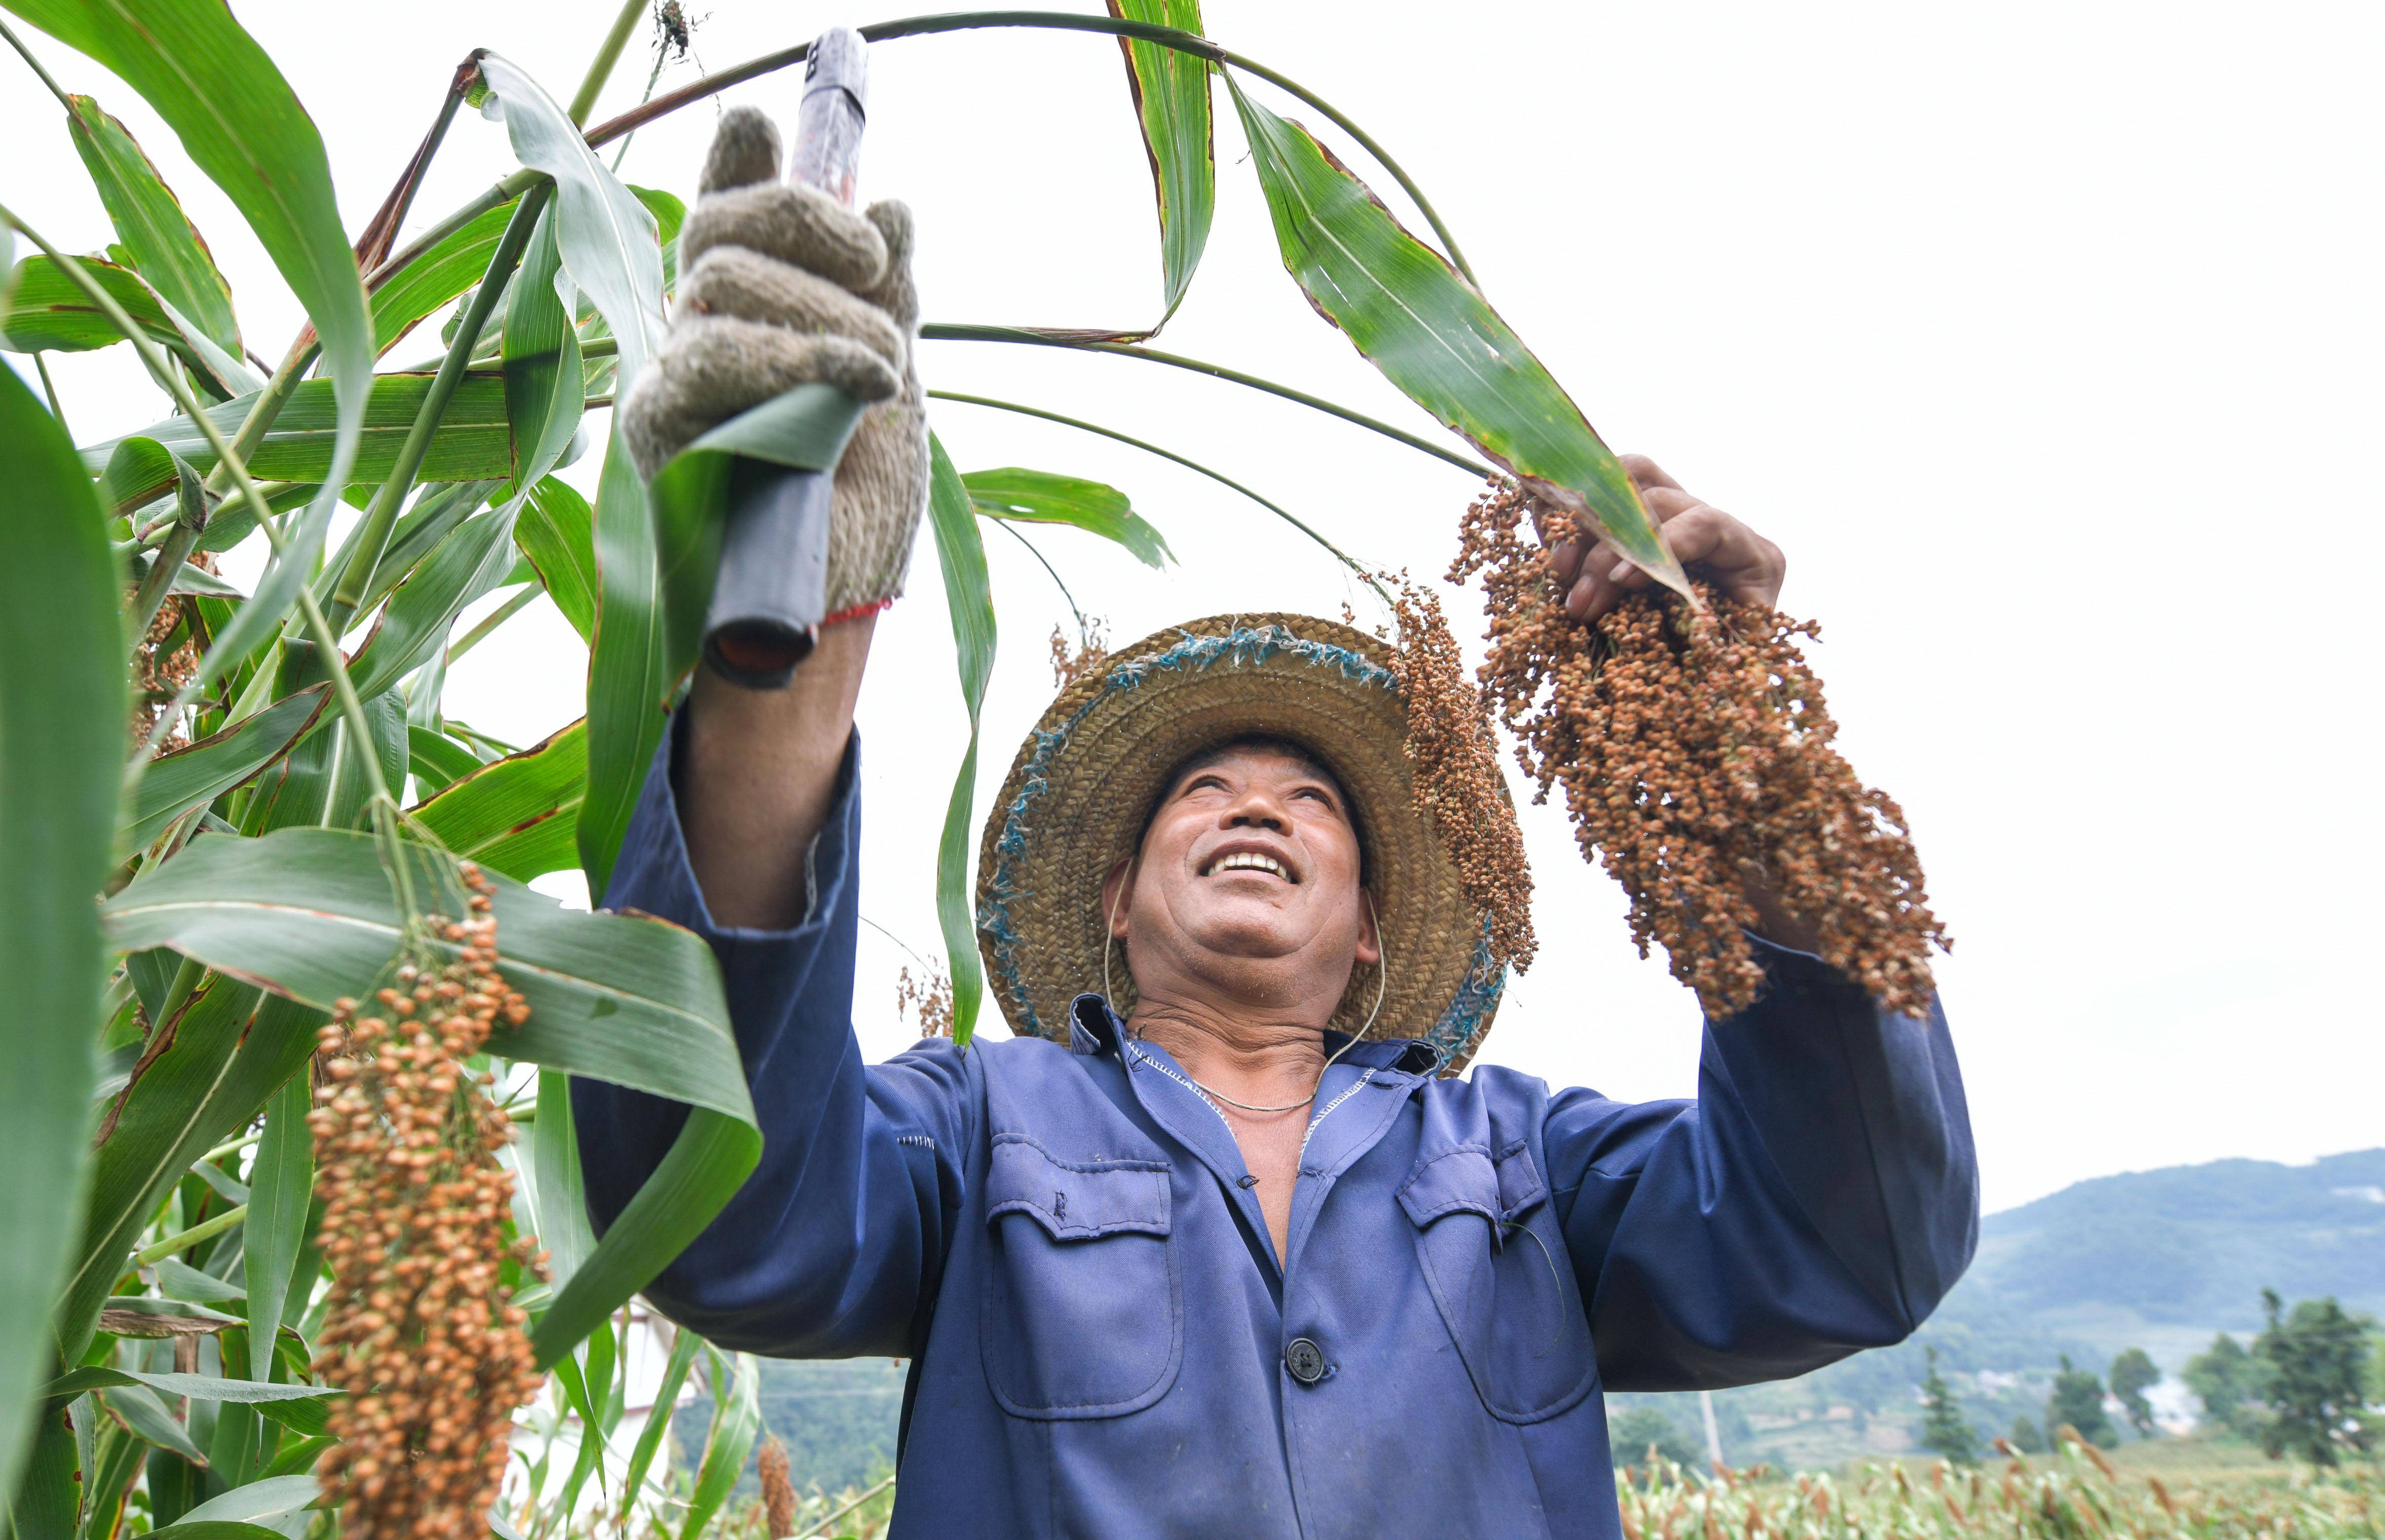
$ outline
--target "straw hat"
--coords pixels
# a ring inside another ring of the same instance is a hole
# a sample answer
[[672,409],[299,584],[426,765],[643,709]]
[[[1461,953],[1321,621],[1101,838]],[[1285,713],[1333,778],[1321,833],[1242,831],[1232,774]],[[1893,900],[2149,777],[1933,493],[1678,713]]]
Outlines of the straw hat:
[[[988,817],[980,851],[977,914],[980,946],[995,993],[1015,1030],[1068,1042],[1070,1000],[1102,986],[1105,932],[1099,888],[1110,866],[1133,853],[1145,818],[1173,767],[1201,748],[1253,734],[1299,742],[1330,770],[1355,808],[1386,954],[1383,1002],[1367,1037],[1423,1039],[1442,1053],[1445,1072],[1464,1066],[1490,1025],[1505,979],[1485,943],[1483,923],[1462,891],[1457,869],[1414,801],[1403,702],[1391,667],[1392,645],[1346,626],[1301,615],[1215,616],[1158,632],[1122,650],[1061,693],[1024,741]],[[1379,971],[1358,966],[1330,1025],[1355,1032],[1375,1004]],[[1113,971],[1120,1014],[1132,1010],[1133,984],[1123,966]]]

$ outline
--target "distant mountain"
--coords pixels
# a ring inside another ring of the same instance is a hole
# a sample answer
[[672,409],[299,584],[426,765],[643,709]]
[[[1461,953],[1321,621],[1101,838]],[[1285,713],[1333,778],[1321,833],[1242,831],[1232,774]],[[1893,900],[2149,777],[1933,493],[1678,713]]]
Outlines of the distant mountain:
[[2331,1156],[2303,1166],[2239,1159],[2087,1180],[1984,1221],[1979,1253],[1960,1292],[1989,1295],[2020,1311],[2041,1317],[2087,1309],[2130,1312],[2151,1325],[2247,1329],[2258,1324],[2260,1289],[2272,1286],[2291,1298],[2333,1294],[2347,1305],[2385,1312],[2385,1148]]
[[[1735,1459],[1766,1459],[1785,1466],[1824,1466],[1864,1453],[1908,1449],[1918,1431],[1917,1386],[1933,1346],[1975,1423],[1989,1433],[2004,1431],[2017,1414],[2041,1421],[2051,1372],[2062,1355],[2101,1374],[2123,1348],[2143,1347],[2169,1376],[2154,1398],[2180,1414],[2193,1410],[2174,1376],[2223,1329],[2244,1337],[2259,1328],[2264,1286],[2291,1300],[2332,1294],[2348,1307],[2385,1317],[2385,1148],[2332,1156],[2303,1166],[2237,1159],[2097,1178],[1985,1219],[1973,1267],[1911,1342],[1862,1354],[1796,1380],[1717,1394],[1725,1449]],[[1693,1397],[1617,1397],[1617,1406],[1654,1405],[1698,1443]]]

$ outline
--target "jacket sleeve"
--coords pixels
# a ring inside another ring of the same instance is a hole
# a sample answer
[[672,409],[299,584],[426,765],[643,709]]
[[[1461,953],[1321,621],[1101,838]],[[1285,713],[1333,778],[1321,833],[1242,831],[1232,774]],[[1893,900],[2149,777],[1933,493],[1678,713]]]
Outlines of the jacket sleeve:
[[[926,1042],[881,1066],[865,1065],[851,1024],[857,920],[858,739],[847,747],[830,814],[809,856],[810,913],[783,932],[720,927],[710,915],[688,862],[671,771],[683,712],[656,755],[606,896],[606,908],[634,908],[691,928],[715,951],[764,1141],[759,1167],[712,1223],[644,1292],[664,1313],[723,1347],[783,1357],[912,1356],[924,1340],[977,1104],[973,1068],[949,1042]],[[574,1078],[572,1102],[591,1216],[600,1235],[660,1162],[686,1118],[681,1105],[598,1081]]]
[[1625,1105],[1580,1089],[1553,1096],[1544,1127],[1544,1158],[1587,1306],[1603,1377],[1611,1390],[1710,1388],[1799,1374],[1860,1349],[1903,1340],[1926,1318],[1967,1266],[1978,1235],[1977,1170],[1965,1096],[1943,1014],[1934,1000],[1926,1021],[1882,1012],[1856,985],[1815,957],[1754,939],[1770,985],[1755,1006],[1705,1026],[1696,1101]]

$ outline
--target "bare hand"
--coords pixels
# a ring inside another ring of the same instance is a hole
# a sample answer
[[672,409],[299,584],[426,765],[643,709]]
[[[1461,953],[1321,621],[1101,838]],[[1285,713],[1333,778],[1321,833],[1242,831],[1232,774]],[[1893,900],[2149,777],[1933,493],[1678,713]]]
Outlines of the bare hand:
[[[1691,495],[1647,456],[1622,455],[1621,462],[1640,490],[1648,511],[1663,528],[1673,553],[1685,566],[1694,565],[1729,598],[1776,605],[1785,575],[1785,558],[1779,548],[1737,518]],[[1551,550],[1552,566],[1567,591],[1566,609],[1577,620],[1592,623],[1615,607],[1627,592],[1645,588],[1653,579],[1625,560],[1612,541],[1602,538],[1585,551],[1580,539],[1562,541]]]

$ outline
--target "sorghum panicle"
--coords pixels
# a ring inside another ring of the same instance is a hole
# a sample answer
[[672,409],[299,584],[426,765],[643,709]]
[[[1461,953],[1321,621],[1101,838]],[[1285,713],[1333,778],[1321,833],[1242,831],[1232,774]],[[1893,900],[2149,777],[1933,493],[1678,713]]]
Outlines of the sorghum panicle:
[[1482,920],[1492,965],[1527,970],[1537,950],[1530,914],[1532,882],[1517,823],[1500,772],[1485,694],[1466,679],[1461,655],[1437,596],[1401,575],[1391,578],[1396,590],[1392,604],[1400,636],[1392,661],[1406,714],[1405,749],[1417,799],[1457,867],[1462,889]]
[[343,1000],[319,1037],[324,1071],[311,1119],[324,1212],[320,1234],[333,1285],[315,1369],[348,1395],[332,1403],[331,1432],[341,1440],[316,1467],[328,1498],[341,1509],[344,1540],[481,1540],[506,1466],[512,1414],[541,1387],[521,1311],[499,1278],[508,1259],[538,1268],[534,1240],[505,1241],[513,1178],[494,1159],[510,1136],[510,1119],[483,1092],[489,1077],[464,1067],[499,1020],[518,1026],[530,1011],[497,972],[496,927],[487,877],[466,863],[469,919],[432,922],[435,935],[461,948],[453,962],[407,963],[368,1007]]
[[1055,691],[1063,691],[1105,662],[1108,654],[1105,623],[1099,617],[1084,623],[1077,644],[1072,648],[1059,627],[1055,625],[1049,642]]
[[916,980],[907,965],[900,970],[896,993],[897,1014],[914,1020],[922,1037],[952,1037],[955,1020],[953,985],[948,972],[922,963],[921,976]]
[[[1644,957],[1653,939],[1665,945],[1673,975],[1696,991],[1709,1014],[1728,1015],[1753,1004],[1766,979],[1742,928],[1757,922],[1745,888],[1759,881],[1818,931],[1820,954],[1889,1009],[1910,1015],[1927,1010],[1933,990],[1927,950],[1951,944],[1929,908],[1920,867],[1899,806],[1882,792],[1864,787],[1838,751],[1822,689],[1796,643],[1819,628],[1698,584],[1703,612],[1657,589],[1632,593],[1591,628],[1565,615],[1546,549],[1560,528],[1515,484],[1496,482],[1465,512],[1452,581],[1480,575],[1491,622],[1481,680],[1501,718],[1517,737],[1517,758],[1545,797],[1561,787],[1585,857],[1594,855],[1628,893],[1632,938]],[[1533,540],[1519,534],[1527,513],[1534,515]]]

